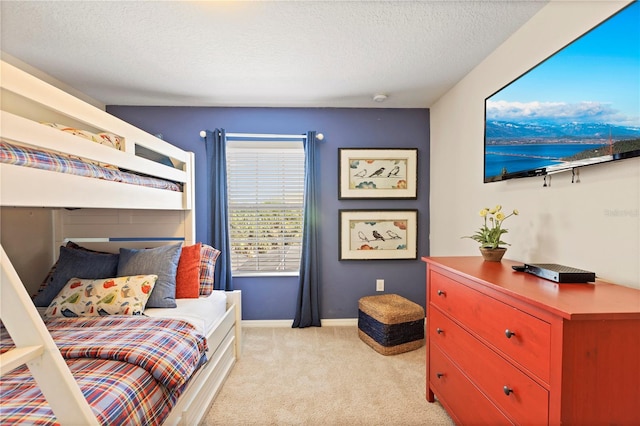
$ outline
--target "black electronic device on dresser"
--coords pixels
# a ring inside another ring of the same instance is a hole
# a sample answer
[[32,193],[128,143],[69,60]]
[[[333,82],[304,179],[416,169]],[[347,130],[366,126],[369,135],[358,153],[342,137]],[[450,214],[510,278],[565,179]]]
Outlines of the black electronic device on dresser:
[[559,283],[578,283],[595,282],[596,277],[594,272],[557,264],[525,264],[519,270]]

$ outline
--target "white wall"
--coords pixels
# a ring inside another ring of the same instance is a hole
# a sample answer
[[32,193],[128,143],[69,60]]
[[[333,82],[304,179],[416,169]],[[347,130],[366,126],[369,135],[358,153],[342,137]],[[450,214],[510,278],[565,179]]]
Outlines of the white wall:
[[35,208],[24,208],[2,207],[0,211],[0,241],[18,275],[30,294],[35,294],[54,262],[55,257],[53,239],[53,226],[51,209]]
[[543,177],[518,179],[488,184],[483,184],[484,99],[511,81],[625,6],[629,2],[607,1],[552,1],[444,96],[431,109],[431,145],[430,256],[478,255],[477,243],[459,237],[472,234],[482,223],[478,213],[481,208],[501,204],[506,210],[519,209],[520,215],[507,220],[504,226],[510,230],[504,239],[512,244],[505,257],[518,261],[557,263],[594,271],[598,277],[623,285],[640,288],[640,158],[582,168],[580,172],[581,183],[571,183],[571,172],[553,175],[551,187],[543,188]]

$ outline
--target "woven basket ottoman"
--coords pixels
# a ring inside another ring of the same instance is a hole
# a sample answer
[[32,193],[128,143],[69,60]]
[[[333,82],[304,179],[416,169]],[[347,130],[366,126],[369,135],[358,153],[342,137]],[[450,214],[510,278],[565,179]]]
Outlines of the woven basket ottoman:
[[424,345],[425,339],[424,325],[425,315],[424,309],[419,305],[396,294],[379,295],[362,297],[359,302],[358,332],[360,339],[382,355],[393,355],[415,350]]

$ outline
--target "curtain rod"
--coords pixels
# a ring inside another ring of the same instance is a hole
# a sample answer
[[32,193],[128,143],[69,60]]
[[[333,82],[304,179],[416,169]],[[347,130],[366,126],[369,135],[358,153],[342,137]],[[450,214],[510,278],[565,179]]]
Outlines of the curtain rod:
[[251,138],[263,138],[286,139],[306,139],[306,135],[298,134],[300,135],[290,134],[265,134],[243,133],[226,133],[227,138],[228,137]]
[[[268,134],[246,133],[226,133],[226,137],[253,138],[263,138],[286,139],[306,139],[307,136],[302,134],[297,135],[293,134]],[[316,139],[321,140],[325,137],[322,133],[317,133]],[[205,139],[206,136],[206,130],[200,131],[200,136]]]

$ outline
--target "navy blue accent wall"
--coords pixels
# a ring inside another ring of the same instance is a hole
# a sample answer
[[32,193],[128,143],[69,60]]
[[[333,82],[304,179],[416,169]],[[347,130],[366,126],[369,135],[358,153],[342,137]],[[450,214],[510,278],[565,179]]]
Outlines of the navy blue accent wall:
[[[385,279],[385,293],[397,293],[423,306],[425,302],[425,266],[419,257],[428,255],[429,219],[429,109],[341,109],[319,108],[230,108],[208,107],[152,107],[108,106],[108,112],[153,134],[162,134],[165,140],[181,148],[196,153],[196,238],[206,243],[209,227],[206,219],[208,202],[204,184],[197,186],[207,178],[204,142],[199,135],[200,130],[223,128],[228,132],[254,133],[301,134],[312,129],[324,134],[325,140],[319,144],[322,175],[320,192],[321,216],[321,319],[358,318],[358,299],[363,296],[375,294],[375,279]],[[338,148],[418,148],[418,200],[338,200]],[[418,209],[418,260],[338,261],[338,209],[390,209]],[[235,288],[243,291],[243,320],[272,319],[290,319],[294,318],[297,293],[297,277],[246,277],[234,279]]]

